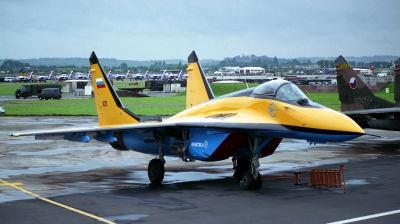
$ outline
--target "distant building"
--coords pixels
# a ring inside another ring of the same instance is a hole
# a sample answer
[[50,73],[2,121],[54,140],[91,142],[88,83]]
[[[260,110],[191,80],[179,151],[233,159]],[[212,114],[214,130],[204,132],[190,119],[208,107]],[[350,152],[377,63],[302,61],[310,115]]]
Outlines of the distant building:
[[220,75],[224,76],[228,75],[258,75],[265,74],[265,69],[261,67],[242,67],[244,68],[236,67],[223,67],[219,69],[217,70],[219,71],[214,72],[214,75]]
[[265,73],[265,69],[260,67],[242,67],[244,68],[240,68],[239,71],[240,74],[249,74],[247,75],[254,74],[263,74]]

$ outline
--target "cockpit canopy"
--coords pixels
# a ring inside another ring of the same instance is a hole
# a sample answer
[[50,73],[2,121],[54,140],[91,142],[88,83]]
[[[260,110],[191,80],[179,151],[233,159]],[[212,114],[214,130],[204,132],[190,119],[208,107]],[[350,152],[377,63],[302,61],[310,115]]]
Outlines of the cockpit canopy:
[[279,100],[284,101],[296,101],[299,103],[308,103],[308,100],[309,101],[307,97],[296,85],[291,82],[284,80],[275,80],[273,81],[267,82],[260,85],[254,89],[253,94],[256,96],[267,96],[274,97]]

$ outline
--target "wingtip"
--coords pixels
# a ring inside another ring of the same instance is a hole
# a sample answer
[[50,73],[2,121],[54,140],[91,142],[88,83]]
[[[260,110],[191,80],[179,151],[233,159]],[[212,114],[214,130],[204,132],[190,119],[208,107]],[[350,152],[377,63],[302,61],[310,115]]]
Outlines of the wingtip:
[[193,50],[189,56],[188,57],[188,63],[191,63],[198,62],[198,58],[194,50]]
[[97,57],[94,51],[91,53],[90,59],[89,57],[90,64],[97,64],[99,62]]

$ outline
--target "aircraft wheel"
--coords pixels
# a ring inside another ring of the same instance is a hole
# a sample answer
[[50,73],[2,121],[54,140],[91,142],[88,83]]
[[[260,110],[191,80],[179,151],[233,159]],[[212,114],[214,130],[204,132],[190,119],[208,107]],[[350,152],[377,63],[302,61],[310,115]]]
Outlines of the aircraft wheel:
[[244,172],[246,173],[243,173],[241,181],[241,185],[244,190],[249,190],[253,189],[253,179],[252,175],[248,172]]
[[148,176],[150,181],[154,184],[160,184],[163,180],[165,171],[163,162],[159,159],[152,159],[149,164],[148,167]]
[[259,190],[262,186],[262,177],[260,173],[258,173],[258,175],[257,180],[254,180],[253,178],[253,190]]

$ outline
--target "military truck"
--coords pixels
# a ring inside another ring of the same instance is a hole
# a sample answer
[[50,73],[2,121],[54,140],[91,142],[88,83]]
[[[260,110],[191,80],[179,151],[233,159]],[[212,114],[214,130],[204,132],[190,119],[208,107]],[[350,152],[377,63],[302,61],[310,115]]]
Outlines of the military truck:
[[146,89],[150,89],[152,91],[163,91],[163,88],[164,84],[168,84],[179,83],[181,84],[181,87],[186,87],[186,81],[184,80],[173,80],[175,81],[169,80],[150,80],[145,82],[145,87]]
[[15,92],[15,96],[18,100],[21,96],[22,97],[25,99],[30,96],[38,95],[44,88],[57,88],[61,90],[61,85],[57,84],[38,84],[36,85],[22,85],[19,90],[18,88]]
[[163,85],[169,82],[166,80],[150,80],[145,82],[145,88],[150,89],[152,91],[162,91],[163,89]]

